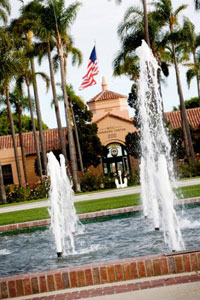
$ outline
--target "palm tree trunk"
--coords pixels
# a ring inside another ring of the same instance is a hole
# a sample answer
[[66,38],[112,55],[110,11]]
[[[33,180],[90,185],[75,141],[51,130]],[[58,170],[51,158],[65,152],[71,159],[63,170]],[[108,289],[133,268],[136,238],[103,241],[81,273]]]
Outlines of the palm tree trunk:
[[32,58],[30,59],[32,72],[33,80],[33,86],[35,102],[37,115],[39,129],[39,133],[41,145],[42,158],[43,162],[44,175],[47,175],[47,165],[46,148],[44,139],[44,135],[42,125],[42,120],[40,106],[38,92],[36,79],[35,74],[35,70],[34,59]]
[[38,165],[39,175],[41,182],[43,181],[42,172],[42,167],[40,153],[37,137],[37,135],[35,123],[33,111],[33,107],[31,99],[30,88],[30,84],[28,78],[26,78],[27,91],[28,97],[29,106],[31,117],[32,127],[33,131],[34,143],[36,151],[37,161]]
[[[80,164],[80,168],[83,175],[84,174],[84,170],[83,163],[82,154],[80,144],[78,131],[75,118],[74,113],[73,106],[71,101],[69,101],[70,108],[73,121],[75,136],[77,148],[78,154]],[[67,64],[67,60],[65,56],[64,59],[64,66],[65,78],[66,80]]]
[[146,0],[142,0],[144,15],[144,28],[145,36],[145,40],[149,47],[150,47],[149,33],[148,26],[148,20],[147,5]]
[[73,121],[75,134],[76,141],[78,153],[80,165],[80,167],[82,174],[84,174],[84,170],[82,156],[80,144],[79,138],[78,131],[75,118],[73,108],[71,101],[70,103],[71,109]]
[[19,120],[18,125],[19,134],[20,148],[21,146],[22,159],[23,169],[24,173],[25,183],[28,183],[28,179],[27,170],[25,154],[23,143],[22,126],[22,109],[20,104],[18,104],[17,111]]
[[0,203],[4,203],[3,204],[7,203],[6,195],[5,190],[3,179],[3,175],[1,163],[0,161]]
[[200,8],[200,0],[194,0],[195,8],[197,10],[199,10]]
[[19,186],[22,186],[22,180],[20,166],[19,160],[18,156],[17,145],[15,138],[15,132],[13,119],[11,109],[9,97],[9,88],[6,88],[6,102],[7,106],[8,114],[9,119],[11,128],[11,132],[13,144],[15,159],[16,167],[17,171],[18,179]]
[[55,111],[56,115],[58,130],[58,131],[60,142],[62,154],[64,155],[67,166],[68,164],[66,148],[66,144],[64,141],[63,133],[62,130],[62,126],[61,122],[59,106],[58,101],[56,90],[56,88],[54,76],[53,67],[51,56],[50,45],[48,41],[47,45],[48,55],[50,73],[51,81],[52,91],[54,102]]
[[66,81],[64,69],[63,52],[63,48],[58,28],[56,28],[57,32],[57,39],[58,43],[57,46],[58,54],[60,62],[61,78],[62,89],[63,93],[64,101],[65,114],[67,126],[68,138],[70,156],[72,169],[72,174],[75,191],[80,191],[80,184],[78,178],[78,174],[77,161],[75,145],[73,135],[72,126],[70,116],[70,111],[68,97],[66,90]]
[[195,157],[193,145],[191,135],[188,121],[186,112],[184,100],[181,83],[180,79],[179,70],[176,58],[175,49],[174,45],[172,44],[173,55],[174,59],[175,71],[176,75],[178,92],[180,101],[181,117],[182,126],[184,134],[185,145],[186,147],[186,151],[192,159],[194,161],[195,161]]
[[[197,85],[198,99],[199,107],[200,105],[200,87],[199,76],[199,72],[197,71],[198,72],[196,76]],[[193,52],[193,57],[194,65],[196,65],[197,64],[196,59],[196,55],[194,54],[196,54],[194,50]]]

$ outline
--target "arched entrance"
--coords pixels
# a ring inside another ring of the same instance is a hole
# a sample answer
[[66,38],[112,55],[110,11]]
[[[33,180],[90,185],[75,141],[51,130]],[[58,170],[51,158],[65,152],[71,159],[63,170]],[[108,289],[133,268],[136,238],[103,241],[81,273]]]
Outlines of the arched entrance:
[[111,143],[106,146],[107,150],[103,158],[103,168],[104,174],[108,174],[113,175],[119,171],[119,170],[124,174],[126,173],[127,175],[131,173],[129,157],[125,146],[119,143]]

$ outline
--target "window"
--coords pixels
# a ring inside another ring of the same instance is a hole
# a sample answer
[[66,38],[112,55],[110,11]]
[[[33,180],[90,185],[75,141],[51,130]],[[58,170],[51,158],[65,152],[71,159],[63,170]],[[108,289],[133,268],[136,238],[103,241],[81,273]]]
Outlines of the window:
[[15,183],[13,181],[12,168],[10,164],[8,165],[2,165],[2,169],[4,184],[6,185]]
[[122,156],[122,149],[121,145],[117,144],[109,144],[107,147],[107,148],[109,152],[107,156],[109,158],[113,157]]

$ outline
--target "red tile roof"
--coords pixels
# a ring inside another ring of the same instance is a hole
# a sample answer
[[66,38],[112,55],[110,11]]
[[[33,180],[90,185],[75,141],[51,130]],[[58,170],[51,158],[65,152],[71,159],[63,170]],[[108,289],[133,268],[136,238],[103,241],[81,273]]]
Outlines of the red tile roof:
[[[58,131],[57,129],[49,129],[44,131],[44,135],[46,147],[47,151],[53,150],[60,149],[60,144],[59,140]],[[195,130],[200,129],[200,108],[195,108],[193,109],[189,109],[187,110],[187,114],[189,121],[190,124]],[[36,153],[34,144],[33,133],[31,132],[26,132],[28,133],[23,133],[23,139],[24,143],[25,151],[27,155],[34,154]],[[169,112],[165,113],[165,115],[166,119],[170,122],[172,127],[177,128],[177,127],[181,127],[180,112],[181,111],[172,111],[174,112]],[[7,135],[5,136],[0,136],[0,150],[5,149],[12,148],[13,146],[11,135]],[[118,115],[111,113],[107,113],[102,117],[96,121],[97,123],[100,119],[104,118],[108,115],[110,115],[121,119],[125,121],[132,121],[133,119],[134,118],[127,119]],[[20,135],[16,134],[16,139],[18,148],[20,146],[19,141],[19,136]],[[67,130],[67,128],[63,128],[63,136],[66,136]],[[38,137],[39,137],[39,133],[37,132]]]
[[109,100],[121,98],[127,98],[126,96],[119,94],[109,90],[104,90],[102,91],[86,103],[89,103],[99,101]]
[[[200,129],[200,108],[194,108],[192,109],[188,109],[186,110],[189,123],[195,130]],[[166,112],[165,115],[166,118],[170,123],[173,128],[177,128],[181,127],[181,122],[180,111],[175,111],[171,112]]]
[[[44,137],[47,151],[60,149],[60,145],[58,131],[57,129],[47,129],[49,130],[44,130]],[[23,140],[24,144],[25,152],[28,155],[37,153],[36,152],[34,142],[33,133],[31,132],[26,132],[28,133],[23,133]],[[7,135],[5,136],[0,136],[0,150],[3,149],[13,148],[13,144],[11,135]],[[16,134],[16,140],[18,148],[20,145],[19,140],[19,136],[20,135]],[[63,128],[63,136],[66,136],[67,130],[67,128]],[[37,132],[38,140],[39,138],[39,132]]]

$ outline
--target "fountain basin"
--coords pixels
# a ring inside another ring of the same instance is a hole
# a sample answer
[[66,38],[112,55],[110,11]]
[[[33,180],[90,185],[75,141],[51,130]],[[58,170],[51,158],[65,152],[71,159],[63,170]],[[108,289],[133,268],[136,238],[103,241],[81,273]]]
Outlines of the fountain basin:
[[[145,248],[145,241],[142,246],[134,244],[132,240],[124,241],[128,230],[130,235],[135,230],[139,242],[143,234],[140,229],[141,222],[147,222],[141,214],[137,213],[135,217],[123,219],[124,215],[120,215],[120,220],[115,218],[107,222],[89,224],[84,227],[91,226],[96,227],[98,231],[102,231],[104,235],[101,240],[103,245],[106,243],[104,237],[106,234],[105,229],[110,223],[114,222],[111,227],[111,232],[119,230],[117,223],[126,233],[122,233],[122,244],[118,243],[120,237],[115,235],[117,242],[115,248],[110,242],[105,252],[115,253],[117,248],[121,249],[117,256],[105,256],[104,250],[101,254],[100,259],[97,259],[96,264],[93,256],[88,262],[85,257],[71,256],[65,260],[57,260],[55,249],[49,249],[50,237],[49,230],[44,231],[40,234],[46,239],[48,249],[43,252],[48,256],[50,251],[50,256],[57,265],[52,268],[55,270],[48,270],[52,267],[51,262],[45,262],[46,272],[43,266],[36,270],[17,270],[23,274],[16,275],[16,270],[7,277],[6,273],[0,275],[5,277],[0,278],[0,299],[18,296],[28,295],[67,288],[78,287],[99,284],[145,277],[194,271],[200,269],[200,250],[191,249],[194,247],[198,248],[200,244],[199,237],[200,239],[199,226],[196,226],[197,233],[192,230],[189,235],[190,239],[189,244],[186,238],[186,246],[192,250],[188,251],[164,254],[158,254],[168,251],[166,246],[162,244],[160,249],[156,243],[156,253],[148,239],[147,246],[151,248],[149,252],[144,252]],[[187,214],[191,219],[190,225],[194,225],[198,220],[200,209],[200,205],[192,205],[190,209],[186,210]],[[31,234],[25,235],[28,244],[32,239],[33,245],[29,245],[33,252],[25,261],[27,265],[31,265],[31,261],[34,261],[34,253],[40,254],[41,249],[34,248],[34,240]],[[151,231],[157,241],[162,241],[162,233],[156,232],[153,229],[147,232],[147,237]],[[9,259],[9,255],[2,255],[0,261],[3,261],[3,265],[10,265]],[[18,235],[20,236],[18,253],[23,257],[24,255],[21,251],[24,245],[22,245],[23,235]],[[98,216],[102,218],[107,218],[105,212],[96,212],[89,216],[93,217]],[[123,209],[127,214],[131,214],[130,210],[137,207]],[[110,215],[114,214],[120,210],[106,212]],[[44,221],[37,221],[38,226],[44,225]],[[196,202],[197,198],[192,200],[187,200],[187,202]],[[11,230],[15,226],[8,225]],[[67,262],[72,261],[71,267]],[[151,256],[152,251],[157,254]],[[22,228],[27,224],[21,224]],[[134,252],[137,247],[138,253]],[[134,221],[134,225],[129,223]],[[134,229],[129,231],[129,227]],[[1,265],[0,270],[4,270]],[[85,239],[84,235],[80,238]],[[14,237],[5,237],[11,239]],[[15,261],[20,258],[14,258]],[[49,220],[45,220],[46,224]],[[186,231],[190,230],[186,228]],[[36,234],[36,240],[38,239]],[[24,274],[28,272],[32,273]]]

